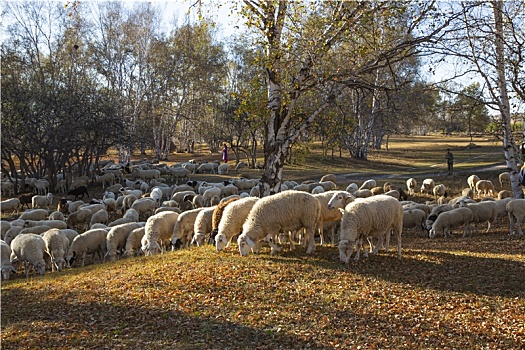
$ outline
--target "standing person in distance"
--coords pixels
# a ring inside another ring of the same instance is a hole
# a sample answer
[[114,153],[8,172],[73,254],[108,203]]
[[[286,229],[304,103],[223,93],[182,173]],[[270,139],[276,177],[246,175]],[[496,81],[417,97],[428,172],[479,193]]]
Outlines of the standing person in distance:
[[445,159],[447,160],[448,170],[448,175],[453,175],[453,155],[450,151],[450,149],[447,149],[447,154],[446,152]]
[[228,148],[225,142],[224,144],[223,144],[222,155],[222,161],[223,159],[224,163],[227,163],[228,161]]

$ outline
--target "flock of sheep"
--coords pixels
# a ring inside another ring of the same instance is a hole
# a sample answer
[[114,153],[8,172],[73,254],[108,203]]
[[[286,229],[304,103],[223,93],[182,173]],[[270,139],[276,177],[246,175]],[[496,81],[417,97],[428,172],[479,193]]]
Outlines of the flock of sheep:
[[[315,249],[317,236],[321,245],[329,242],[338,246],[340,260],[347,264],[353,256],[356,261],[361,255],[376,254],[384,248],[388,252],[392,231],[397,243],[397,256],[401,259],[402,231],[415,228],[417,233],[432,238],[439,234],[447,237],[456,229],[462,229],[464,237],[471,234],[472,226],[488,222],[487,233],[495,221],[503,217],[509,217],[510,234],[514,234],[515,224],[519,234],[523,234],[520,226],[525,216],[525,200],[513,198],[512,193],[504,188],[510,186],[509,173],[502,173],[499,179],[502,190],[497,193],[492,182],[473,175],[466,180],[468,185],[458,197],[449,200],[446,186],[427,178],[421,183],[420,192],[434,196],[434,201],[423,204],[407,200],[416,193],[418,182],[413,178],[408,179],[405,187],[387,183],[379,187],[374,179],[366,180],[359,186],[353,182],[343,190],[337,188],[337,177],[332,174],[325,175],[319,181],[283,182],[281,192],[267,197],[259,198],[259,184],[257,180],[238,178],[216,183],[189,180],[190,175],[198,171],[219,172],[220,166],[211,165],[208,169],[190,162],[171,167],[144,162],[125,168],[119,165],[108,164],[94,177],[105,189],[103,197],[86,203],[77,197],[86,194],[88,178],[77,178],[67,187],[55,210],[50,211],[54,198],[44,181],[36,180],[33,194],[1,201],[0,209],[3,213],[11,211],[20,214],[17,219],[10,221],[1,220],[1,267],[3,279],[7,279],[19,264],[24,263],[26,278],[32,268],[42,275],[46,269],[61,271],[67,267],[84,266],[87,256],[91,254],[91,260],[110,261],[142,254],[151,255],[192,245],[214,244],[219,252],[224,249],[235,239],[241,256],[259,252],[262,246],[269,245],[272,255],[287,246],[294,250],[297,244],[306,248],[306,253],[311,254]],[[174,185],[166,185],[166,178],[177,181]],[[76,200],[67,200],[66,193]],[[179,179],[188,182],[178,185]]]

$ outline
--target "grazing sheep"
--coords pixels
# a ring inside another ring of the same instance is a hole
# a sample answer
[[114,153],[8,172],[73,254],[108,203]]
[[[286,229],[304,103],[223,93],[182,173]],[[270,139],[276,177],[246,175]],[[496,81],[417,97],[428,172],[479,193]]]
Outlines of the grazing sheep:
[[156,179],[160,177],[160,171],[156,169],[146,169],[134,168],[131,173],[130,176],[135,179],[139,178],[143,180],[144,181],[152,179]]
[[403,214],[403,229],[410,229],[415,228],[418,235],[421,236],[424,234],[425,227],[425,223],[427,215],[422,209],[404,209]]
[[53,194],[49,193],[46,193],[48,194],[44,196],[42,195],[36,195],[32,197],[32,207],[33,209],[40,208],[45,208],[49,209],[53,201]]
[[433,188],[435,187],[435,183],[433,179],[428,178],[424,180],[423,181],[420,191],[423,194],[432,194]]
[[501,189],[503,190],[504,186],[507,185],[510,187],[511,184],[510,179],[510,173],[508,172],[502,172],[504,173],[500,173],[498,177]]
[[170,167],[169,170],[170,180],[172,181],[174,180],[176,184],[180,180],[189,179],[192,172],[189,168],[181,167],[173,168],[175,167]]
[[62,271],[66,264],[65,255],[69,248],[70,242],[66,235],[62,231],[58,229],[52,229],[43,233],[42,237],[44,241],[46,253],[51,257],[52,271]]
[[234,236],[240,233],[243,225],[250,211],[259,198],[255,197],[246,197],[232,202],[225,206],[217,227],[217,233],[215,236],[215,241],[216,249],[219,251],[225,248]]
[[514,195],[512,191],[506,190],[500,190],[497,195],[497,199],[512,198],[514,197]]
[[346,191],[336,191],[332,196],[328,203],[328,208],[331,209],[342,209],[346,207],[350,202],[354,201],[356,197]]
[[[306,253],[311,254],[315,248],[314,234],[320,220],[321,209],[320,202],[311,194],[298,191],[286,191],[262,198],[256,202],[243,225],[243,232],[238,238],[239,250],[242,256],[247,256],[256,243],[270,235],[276,235],[280,232],[296,231],[304,227],[308,240],[308,247]],[[267,241],[272,248],[272,253],[281,249],[271,241]]]
[[227,163],[222,163],[224,164],[219,165],[217,169],[218,170],[218,174],[229,174],[229,167]]
[[108,186],[114,185],[115,183],[115,176],[113,173],[109,172],[108,172],[98,176],[100,175],[97,175],[95,176],[95,180],[100,183],[101,183],[102,187],[105,188]]
[[65,179],[63,179],[58,181],[55,187],[55,192],[62,193],[66,193],[68,189],[67,188],[67,180]]
[[13,226],[7,231],[3,239],[9,245],[16,236],[20,234],[20,233],[24,228],[21,226]]
[[415,191],[415,189],[417,186],[417,181],[413,178],[409,178],[406,182],[408,193],[409,191],[409,195],[414,195]]
[[204,205],[209,207],[210,205],[211,207],[211,198],[215,196],[220,197],[221,193],[221,189],[217,187],[210,187],[203,193]]
[[209,173],[217,174],[216,173],[216,171],[218,167],[218,164],[216,163],[204,163],[200,165],[199,165],[195,172],[198,174]]
[[0,192],[2,196],[14,196],[15,192],[15,187],[13,183],[11,182],[6,181],[2,181],[1,183],[0,181]]
[[59,220],[64,221],[66,220],[64,215],[63,213],[59,211],[55,211],[50,214],[49,215],[48,219],[51,220]]
[[30,209],[32,210],[27,210],[22,213],[19,218],[21,220],[30,220],[34,221],[45,220],[49,215],[49,214],[48,210],[44,209]]
[[17,198],[9,198],[11,199],[4,200],[0,202],[0,212],[4,213],[17,211],[21,204],[20,200]]
[[229,204],[240,199],[240,197],[236,197],[223,201],[222,201],[216,206],[214,211],[212,215],[212,237],[216,237],[215,236],[218,232],[219,223],[220,223],[224,211]]
[[[23,209],[25,205],[29,210],[29,204],[32,204],[32,197],[36,194],[31,193],[29,194],[22,194],[18,196],[19,206],[20,204],[20,209]],[[8,208],[13,205],[12,204],[6,203],[6,207],[8,207]],[[11,200],[3,201],[5,202],[13,200],[14,199],[9,199]]]
[[1,220],[0,223],[0,233],[1,231],[0,238],[3,239],[4,239],[6,232],[12,227],[11,223],[7,221]]
[[[390,239],[390,231],[393,230],[397,239],[398,247],[398,258],[401,259],[401,235],[403,227],[403,207],[399,201],[390,196],[382,195],[378,195],[373,197],[357,200],[350,203],[344,208],[340,231],[339,251],[340,259],[343,263],[348,263],[353,251],[354,244],[356,247],[356,255],[353,260],[359,260],[360,256],[360,248],[362,240],[370,237],[374,237],[378,238],[378,242],[375,246],[372,253],[376,254],[381,246],[384,238],[386,238],[386,243],[385,250],[388,251]],[[367,253],[365,249],[365,257]]]
[[[319,232],[321,239],[320,244],[322,245],[326,243],[326,240],[324,236],[324,224],[332,222],[339,222],[342,217],[342,213],[338,209],[329,207],[329,203],[334,196],[341,191],[329,191],[314,195],[319,201],[321,205],[321,210],[319,226]],[[331,236],[331,240],[333,244],[336,240],[335,235],[335,225],[331,225],[330,228]]]
[[464,188],[462,191],[461,195],[466,197],[470,197],[468,198],[472,199],[474,198],[474,193],[473,189],[469,188]]
[[311,193],[315,195],[316,194],[326,193],[325,192],[325,191],[323,187],[321,186],[317,186],[312,189]]
[[366,189],[370,190],[371,189],[374,187],[378,186],[377,185],[376,181],[374,179],[370,179],[365,181],[364,182],[359,188],[359,190]]
[[[172,200],[180,204],[181,203],[183,202],[185,198],[189,199],[191,196],[196,196],[196,195],[195,191],[191,190],[185,190],[183,191],[176,192],[171,196],[171,200]],[[186,197],[188,196],[190,196],[190,197]]]
[[320,182],[330,181],[334,183],[335,185],[337,182],[337,178],[335,174],[325,174],[320,180]]
[[510,224],[509,234],[514,235],[515,233],[514,229],[514,225],[516,225],[518,233],[521,237],[524,234],[521,228],[521,224],[525,216],[525,199],[513,199],[508,202],[506,206],[506,210],[508,213]]
[[48,192],[49,192],[50,182],[45,179],[38,179],[33,181],[34,190],[38,195],[42,195]]
[[45,249],[45,243],[43,239],[40,235],[30,233],[28,234],[22,234],[15,237],[11,243],[11,249],[12,251],[10,259],[12,264],[18,261],[23,261],[25,265],[26,278],[29,278],[29,263],[32,263],[37,271],[42,275],[45,273],[46,264],[44,259]]
[[134,223],[127,223],[115,226],[110,229],[107,234],[106,239],[106,253],[104,259],[108,257],[110,261],[116,261],[117,254],[121,252],[125,248],[127,239],[132,230],[145,226],[143,223],[132,222]]
[[141,241],[145,234],[145,227],[138,227],[130,232],[126,240],[125,248],[124,257],[131,257],[139,255],[141,252],[141,245],[142,247]]
[[[359,189],[358,185],[354,183],[352,183],[348,185],[345,190],[346,192],[353,193]],[[375,187],[377,187],[376,185]]]
[[[400,200],[406,200],[408,199],[408,195],[405,192],[400,186],[394,185],[391,184],[387,182],[383,186],[385,194],[390,191],[394,190],[398,192],[397,199]],[[396,197],[395,194],[394,197]]]
[[448,237],[452,233],[452,229],[459,227],[463,224],[463,237],[465,237],[471,233],[470,224],[473,219],[473,213],[469,208],[465,207],[460,207],[441,213],[436,219],[433,223],[431,228],[429,231],[429,238],[433,238],[442,230],[444,237]]
[[138,198],[138,197],[133,194],[123,195],[122,206],[122,212],[124,212],[128,209],[130,209],[132,205]]
[[445,196],[441,196],[437,198],[436,202],[438,205],[447,204],[448,202],[447,198]]
[[73,189],[69,191],[68,190],[68,195],[73,195],[75,196],[75,200],[77,200],[80,195],[82,200],[84,197],[84,195],[87,195],[89,198],[89,194],[86,186],[80,186],[78,187]]
[[477,203],[466,203],[464,200],[459,202],[460,207],[466,207],[470,209],[473,213],[472,222],[475,224],[486,222],[488,222],[488,227],[486,233],[490,232],[491,225],[497,220],[498,214],[498,207],[494,201],[485,201]]
[[496,193],[495,188],[493,184],[490,180],[479,180],[476,184],[476,193],[479,199],[480,198],[482,197],[482,193],[485,196],[489,195],[494,197],[495,191]]
[[68,228],[67,227],[67,223],[61,220],[37,220],[39,221],[31,220],[26,220],[24,223],[23,227],[25,228],[30,227],[47,226],[51,228],[64,229]]
[[119,183],[116,183],[116,184],[109,186],[105,188],[105,192],[109,192],[114,194],[116,196],[120,193],[120,189],[124,187]]
[[137,199],[131,206],[131,210],[132,209],[136,210],[139,214],[139,217],[145,217],[149,213],[148,217],[149,216],[153,215],[155,211],[156,207],[156,202],[152,199],[148,197],[144,198]]
[[12,253],[11,247],[5,241],[1,240],[0,241],[0,267],[3,279],[7,281],[10,277],[10,273],[12,272],[16,273],[16,271],[13,266],[11,262],[10,257]]
[[436,200],[440,197],[442,196],[447,197],[447,193],[446,188],[444,184],[438,184],[433,187],[432,191]]
[[92,215],[89,225],[90,228],[97,223],[101,223],[105,225],[108,224],[109,220],[109,215],[107,211],[103,209],[96,212]]
[[[384,188],[382,186],[379,186],[375,187],[370,190],[372,194],[372,195],[376,195],[383,194],[385,193]],[[355,191],[354,192],[355,194]]]
[[85,209],[81,209],[79,210],[74,212],[69,215],[66,221],[68,229],[69,228],[81,227],[84,231],[89,225],[90,221],[93,214],[91,210]]
[[147,255],[152,255],[158,252],[163,252],[167,247],[173,234],[175,225],[177,221],[179,214],[175,212],[166,211],[151,216],[147,219],[144,236],[141,242],[142,244],[141,248],[145,253]]
[[200,211],[196,217],[193,230],[194,232],[192,243],[195,242],[199,246],[203,245],[205,241],[208,242],[212,231],[212,218],[217,207],[218,206],[212,206],[214,207],[205,208]]
[[154,187],[150,192],[150,198],[151,198],[155,201],[156,207],[158,207],[160,206],[160,202],[163,196],[163,193],[161,189],[157,187]]
[[69,240],[69,244],[70,246],[72,242],[75,237],[78,236],[78,232],[72,229],[62,229],[59,231],[63,232],[68,239]]
[[448,204],[444,204],[442,205],[438,205],[432,209],[428,216],[425,224],[428,231],[431,229],[433,224],[439,215],[444,212],[447,211],[454,209],[453,205]]
[[204,208],[199,208],[187,211],[180,214],[175,225],[173,230],[173,234],[171,238],[171,244],[174,246],[180,246],[187,247],[190,243],[193,237],[195,223],[197,216]]
[[98,254],[100,261],[102,262],[106,252],[106,237],[108,232],[104,229],[92,229],[76,236],[71,243],[68,251],[66,255],[66,260],[69,266],[72,266],[79,256],[81,257],[81,266],[85,266],[85,258],[87,254],[92,254],[93,258],[95,254]]
[[237,171],[237,172],[242,170],[246,167],[246,163],[244,161],[240,161],[235,167],[235,171]]

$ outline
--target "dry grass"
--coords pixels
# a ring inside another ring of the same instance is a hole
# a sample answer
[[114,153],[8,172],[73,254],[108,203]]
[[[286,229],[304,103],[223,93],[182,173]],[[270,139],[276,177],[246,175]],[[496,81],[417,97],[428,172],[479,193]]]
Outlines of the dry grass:
[[[525,343],[525,243],[522,237],[509,236],[506,222],[496,225],[493,234],[474,233],[473,237],[428,240],[409,231],[403,233],[403,258],[399,261],[392,250],[345,266],[340,263],[336,246],[318,246],[312,256],[306,256],[303,249],[272,256],[264,248],[262,254],[241,258],[234,243],[229,250],[219,253],[211,246],[192,248],[150,257],[142,257],[55,272],[26,279],[20,275],[2,283],[1,306],[2,349],[312,349],[385,349],[524,349]],[[393,175],[386,180],[399,183],[413,173],[422,177],[434,171],[431,165],[442,163],[446,147],[451,147],[459,164],[469,150],[461,150],[466,140],[424,141],[414,138],[390,142],[390,151],[376,151],[368,162],[347,159],[323,159],[314,145],[305,165],[288,166],[285,171],[286,179],[316,179],[325,173],[377,175]],[[475,140],[480,146],[475,163],[465,162],[465,171],[450,177],[439,175],[435,180],[445,183],[453,196],[465,186],[469,167],[502,163],[494,153],[501,148]],[[360,182],[364,176],[349,175],[346,182]],[[261,174],[255,170],[245,170],[243,176],[257,177]],[[483,173],[483,178],[495,179],[497,171]],[[411,199],[422,202],[432,197],[417,195]],[[201,175],[197,178],[219,179],[223,177]]]

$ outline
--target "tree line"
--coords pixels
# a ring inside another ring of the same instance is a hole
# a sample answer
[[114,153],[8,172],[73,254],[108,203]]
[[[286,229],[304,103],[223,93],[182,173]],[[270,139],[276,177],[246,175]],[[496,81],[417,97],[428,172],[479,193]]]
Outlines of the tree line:
[[[2,173],[12,176],[19,165],[23,177],[49,177],[52,181],[58,173],[74,169],[77,175],[87,174],[111,148],[118,150],[118,161],[128,163],[133,152],[151,149],[157,159],[164,160],[173,152],[192,152],[196,143],[205,143],[213,153],[224,142],[230,143],[236,160],[245,159],[254,167],[257,150],[263,150],[265,157],[262,192],[267,194],[279,191],[283,166],[293,155],[293,147],[315,140],[320,141],[325,152],[366,159],[371,148],[380,148],[389,135],[418,133],[491,132],[500,137],[512,153],[505,158],[520,162],[515,134],[510,129],[510,114],[500,113],[506,105],[498,91],[508,85],[513,98],[523,101],[523,63],[521,59],[523,36],[519,2],[476,2],[462,3],[391,1],[237,1],[233,9],[246,26],[243,32],[221,39],[219,30],[211,18],[165,24],[162,8],[143,1],[130,6],[120,2],[70,2],[65,5],[55,2],[11,2],[6,4],[3,14],[7,35],[2,42]],[[503,40],[503,63],[495,62],[492,71],[503,64],[504,78],[486,73],[486,79],[463,86],[431,82],[423,70],[435,68],[436,61],[452,57],[471,61],[470,71],[484,71],[491,62],[490,43],[499,38]],[[487,14],[501,14],[504,27],[498,32],[494,24],[499,16],[487,21]],[[489,108],[495,108],[499,113],[490,115]],[[478,33],[494,33],[484,38]]]

